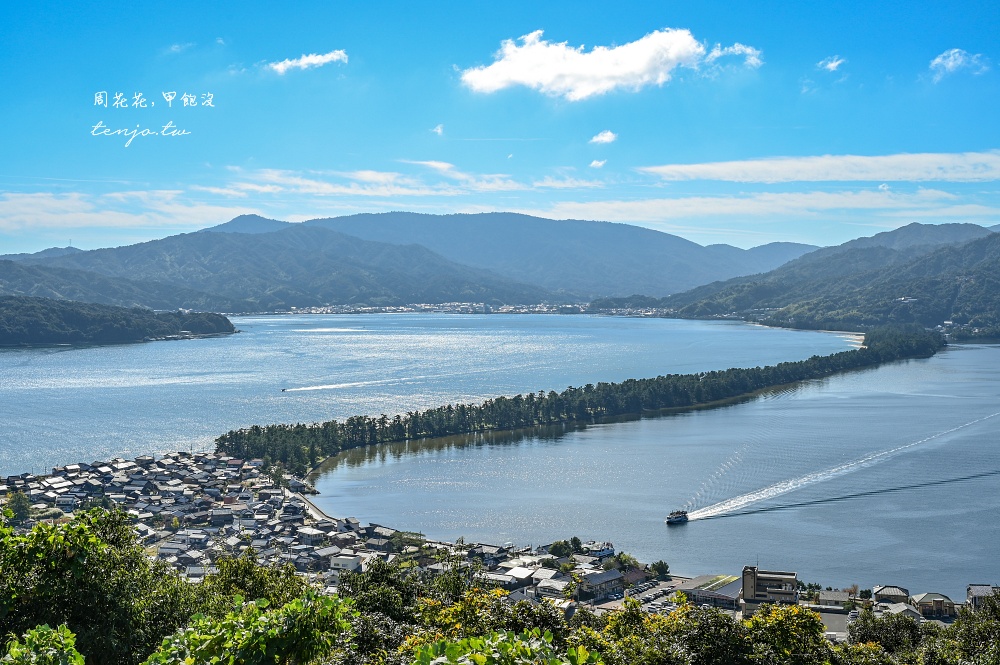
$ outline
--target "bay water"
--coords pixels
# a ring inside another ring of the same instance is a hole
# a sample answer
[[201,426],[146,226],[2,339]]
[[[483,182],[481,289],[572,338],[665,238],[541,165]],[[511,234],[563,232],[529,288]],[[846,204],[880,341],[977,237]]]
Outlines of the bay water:
[[[346,453],[330,462],[317,479],[318,503],[329,513],[424,533],[433,538],[538,544],[561,538],[606,539],[643,560],[665,559],[678,574],[738,573],[745,564],[798,571],[801,579],[832,585],[895,583],[919,591],[939,591],[960,601],[967,583],[1000,582],[1000,446],[1000,346],[956,345],[931,359],[902,362],[785,388],[728,407],[605,425],[408,443]],[[88,348],[13,349],[0,351],[0,475],[47,470],[55,465],[178,450],[211,449],[214,437],[232,428],[276,422],[313,422],[359,414],[395,413],[490,397],[656,375],[771,364],[844,350],[857,342],[850,335],[770,329],[738,323],[583,316],[397,314],[346,316],[259,316],[233,319],[241,333],[227,338]],[[665,513],[682,506],[692,511],[692,522],[679,527],[664,526]]]

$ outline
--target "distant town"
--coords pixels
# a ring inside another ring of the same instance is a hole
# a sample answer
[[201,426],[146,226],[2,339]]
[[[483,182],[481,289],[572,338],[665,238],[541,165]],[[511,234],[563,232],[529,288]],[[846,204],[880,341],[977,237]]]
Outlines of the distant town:
[[579,314],[587,311],[587,303],[554,305],[544,303],[525,305],[504,305],[492,306],[488,303],[476,302],[447,302],[443,303],[418,303],[394,306],[342,305],[332,305],[308,307],[291,307],[288,311],[266,312],[270,314],[371,314],[394,313],[442,313],[465,314]]
[[745,566],[741,574],[707,574],[689,578],[670,574],[666,563],[640,564],[608,542],[559,541],[532,549],[508,543],[497,544],[432,541],[419,534],[376,524],[362,525],[358,518],[328,516],[307,498],[314,490],[299,478],[265,469],[262,459],[245,460],[210,452],[174,452],[157,459],[151,456],[74,464],[53,468],[50,475],[19,474],[0,480],[0,499],[14,511],[19,530],[29,530],[37,521],[69,521],[71,512],[96,506],[117,507],[131,515],[136,533],[150,555],[174,566],[189,582],[196,583],[215,571],[218,559],[243,555],[251,547],[260,564],[287,564],[328,592],[335,593],[342,573],[363,571],[374,558],[397,563],[402,567],[440,574],[453,565],[475,567],[485,581],[509,592],[508,601],[553,602],[569,616],[582,604],[599,614],[619,607],[626,598],[635,598],[647,612],[668,613],[684,600],[748,618],[763,603],[799,604],[820,613],[830,642],[845,642],[848,624],[867,606],[877,615],[900,614],[922,621],[949,623],[963,604],[974,611],[990,595],[1000,593],[1000,585],[969,583],[965,599],[954,600],[933,590],[914,593],[902,585],[888,584],[865,590],[825,588],[799,580],[796,573]]

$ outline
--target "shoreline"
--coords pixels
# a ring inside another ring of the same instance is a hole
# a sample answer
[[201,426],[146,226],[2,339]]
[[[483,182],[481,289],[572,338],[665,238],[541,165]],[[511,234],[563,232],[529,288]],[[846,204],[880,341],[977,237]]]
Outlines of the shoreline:
[[23,342],[12,344],[0,344],[0,350],[7,349],[30,349],[53,348],[88,348],[114,346],[122,346],[163,341],[182,341],[215,338],[225,337],[237,334],[243,331],[237,329],[231,332],[227,332],[169,335],[160,337],[146,338],[135,340],[99,342]]

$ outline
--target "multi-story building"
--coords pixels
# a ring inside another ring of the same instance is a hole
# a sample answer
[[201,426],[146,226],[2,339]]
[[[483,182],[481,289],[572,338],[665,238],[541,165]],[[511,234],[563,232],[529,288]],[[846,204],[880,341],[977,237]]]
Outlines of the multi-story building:
[[744,618],[752,616],[760,605],[766,603],[794,604],[798,603],[798,582],[796,572],[759,570],[756,566],[744,566],[742,580],[742,588],[739,598],[739,604]]

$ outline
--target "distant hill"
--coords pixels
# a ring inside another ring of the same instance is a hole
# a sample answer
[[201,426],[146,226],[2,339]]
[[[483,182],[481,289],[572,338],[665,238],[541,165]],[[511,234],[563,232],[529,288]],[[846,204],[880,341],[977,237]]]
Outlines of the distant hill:
[[172,309],[181,308],[202,311],[222,311],[231,312],[248,311],[254,308],[252,304],[242,300],[216,296],[171,284],[133,280],[117,277],[109,277],[95,272],[34,264],[28,261],[18,261],[0,260],[0,295],[31,296],[71,300],[127,307],[147,307],[155,309]]
[[726,258],[747,274],[766,272],[813,251],[819,248],[813,245],[789,242],[774,242],[745,250],[726,244],[707,245],[706,249]]
[[813,259],[829,255],[847,252],[854,249],[879,247],[900,250],[916,249],[963,243],[990,235],[993,231],[978,225],[965,223],[923,224],[915,222],[890,231],[885,231],[869,237],[860,237],[837,246],[822,248],[813,253]]
[[189,233],[125,247],[98,250],[27,262],[34,266],[85,271],[111,278],[175,286],[235,302],[248,303],[247,310],[267,310],[339,304],[393,305],[421,302],[433,303],[453,301],[500,303],[538,303],[554,296],[542,288],[516,283],[493,274],[451,262],[423,247],[366,241],[321,227],[293,224],[276,231],[261,233]]
[[670,308],[682,316],[738,315],[802,327],[859,327],[891,322],[918,323],[930,326],[950,320],[963,324],[994,325],[1000,321],[1000,235],[972,225],[910,225],[897,230],[815,251],[766,274],[703,286],[688,292],[654,301],[644,299],[599,301],[596,306],[613,307],[637,303],[641,306]]
[[[776,243],[749,250],[723,245],[704,247],[674,235],[626,224],[573,220],[552,220],[511,213],[433,215],[403,212],[392,212],[310,220],[304,226],[326,228],[370,241],[397,244],[419,244],[453,262],[490,271],[509,280],[535,285],[580,300],[595,296],[640,293],[662,296],[728,277],[764,272],[816,248],[794,243]],[[247,215],[206,230],[251,233],[283,223]]]
[[63,248],[55,247],[50,248],[33,253],[27,253],[0,255],[0,260],[7,260],[16,261],[46,258],[61,256],[77,253],[84,250],[68,246]]
[[149,338],[159,338],[184,334],[203,335],[232,333],[235,329],[227,318],[218,314],[169,312],[157,313],[147,309],[127,308],[62,300],[16,296],[2,296],[0,300],[0,346],[48,344],[103,344],[137,342]]
[[265,218],[261,216],[253,214],[244,214],[236,217],[228,222],[201,230],[205,232],[246,233],[251,234],[268,233],[285,229],[292,225],[292,223]]

